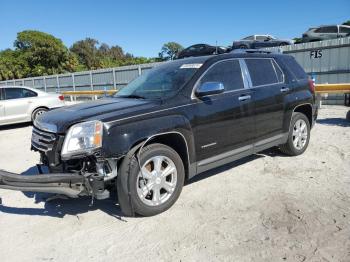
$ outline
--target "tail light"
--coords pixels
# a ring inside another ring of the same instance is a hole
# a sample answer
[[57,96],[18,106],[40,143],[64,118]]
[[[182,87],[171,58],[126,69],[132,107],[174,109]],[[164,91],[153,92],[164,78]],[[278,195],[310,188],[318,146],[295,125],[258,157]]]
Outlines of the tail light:
[[64,97],[65,96],[61,95],[57,97],[59,98],[58,99],[62,101],[64,101]]
[[309,88],[312,94],[313,93],[314,95],[315,91],[315,85],[313,80],[311,79],[308,80],[309,86]]

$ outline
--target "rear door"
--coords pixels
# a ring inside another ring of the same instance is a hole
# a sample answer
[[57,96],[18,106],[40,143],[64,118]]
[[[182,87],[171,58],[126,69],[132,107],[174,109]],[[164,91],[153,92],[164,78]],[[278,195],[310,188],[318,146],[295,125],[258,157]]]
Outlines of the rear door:
[[340,26],[339,27],[339,36],[341,37],[345,37],[350,35],[350,27]]
[[213,165],[230,156],[230,151],[234,154],[233,150],[237,149],[236,153],[241,152],[240,149],[244,150],[248,150],[254,139],[254,112],[250,89],[246,88],[245,79],[242,73],[239,59],[230,59],[228,60],[220,61],[213,65],[206,71],[197,84],[198,86],[206,82],[221,82],[225,89],[224,93],[206,96],[201,98],[194,98],[196,101],[193,108],[194,115],[193,124],[193,128],[195,140],[197,160],[200,163],[198,167],[200,171],[205,170],[207,166]]
[[284,97],[290,91],[284,82],[284,76],[282,71],[273,58],[246,58],[245,62],[250,76],[255,106],[255,127],[256,141],[260,141],[266,139],[271,139],[280,137],[283,129],[284,109]]
[[37,96],[36,93],[28,89],[22,88],[12,87],[10,88],[4,88],[4,95],[5,121],[9,123],[19,122],[26,121],[30,121],[31,117],[31,111],[30,109],[33,102],[33,98]]

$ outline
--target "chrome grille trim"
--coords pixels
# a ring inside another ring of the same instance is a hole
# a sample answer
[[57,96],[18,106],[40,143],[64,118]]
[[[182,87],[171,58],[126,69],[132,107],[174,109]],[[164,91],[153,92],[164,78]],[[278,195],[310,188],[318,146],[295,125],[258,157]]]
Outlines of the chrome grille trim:
[[33,147],[40,151],[47,152],[52,150],[55,142],[57,138],[55,134],[40,130],[35,127],[33,127],[32,134],[31,143]]

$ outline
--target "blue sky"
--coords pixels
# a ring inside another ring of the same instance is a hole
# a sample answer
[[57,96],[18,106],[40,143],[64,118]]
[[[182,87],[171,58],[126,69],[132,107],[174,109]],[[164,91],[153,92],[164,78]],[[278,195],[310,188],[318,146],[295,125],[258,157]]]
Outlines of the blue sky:
[[31,1],[0,0],[0,50],[7,48],[12,48],[17,32],[28,29],[40,30],[52,34],[61,39],[68,47],[77,40],[91,37],[111,45],[118,44],[126,51],[138,56],[157,56],[163,43],[170,41],[175,41],[185,46],[197,43],[206,43],[213,44],[217,41],[219,45],[229,45],[232,41],[254,33],[262,33],[271,34],[281,38],[291,38],[299,36],[310,27],[322,24],[329,24],[340,23],[350,19],[350,0],[339,0],[325,1],[321,0],[267,1],[228,1],[224,0],[216,1],[204,1],[184,0],[174,1],[142,0],[112,1],[102,0],[98,1],[78,0],[45,1],[41,0]]

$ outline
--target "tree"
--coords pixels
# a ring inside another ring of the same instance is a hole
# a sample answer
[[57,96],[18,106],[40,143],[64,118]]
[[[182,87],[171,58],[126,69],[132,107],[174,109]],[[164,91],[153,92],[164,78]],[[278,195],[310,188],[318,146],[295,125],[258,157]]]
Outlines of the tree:
[[3,50],[5,51],[0,52],[0,81],[11,79],[21,78],[26,76],[30,73],[30,69],[28,64],[21,53],[14,51],[10,49]]
[[159,54],[159,58],[161,58],[163,60],[173,60],[179,52],[183,50],[185,48],[179,44],[175,42],[169,42],[165,44],[164,44],[162,48],[160,53]]
[[17,33],[17,38],[14,43],[15,51],[28,65],[30,69],[29,76],[34,76],[63,73],[69,71],[74,71],[77,64],[76,58],[70,54],[69,50],[66,48],[61,40],[49,34],[38,31],[27,30]]
[[293,37],[294,43],[295,44],[303,43],[302,42],[302,38],[295,37],[294,39]]
[[123,49],[118,45],[110,46],[104,43],[100,45],[96,39],[88,38],[75,42],[69,50],[61,40],[49,34],[39,31],[27,30],[18,33],[14,44],[15,50],[7,49],[0,52],[0,81],[4,80],[29,77],[34,76],[57,74],[69,72],[82,71],[88,69],[94,69],[154,62],[159,60],[142,57],[135,57],[129,53],[124,53]]
[[345,22],[344,21],[343,25],[347,25],[350,26],[350,20],[349,20]]
[[99,42],[97,40],[90,38],[86,38],[86,39],[75,42],[70,49],[70,51],[74,53],[77,56],[80,63],[85,66],[86,69],[95,69],[100,67],[100,63],[98,55],[98,51],[97,46]]

